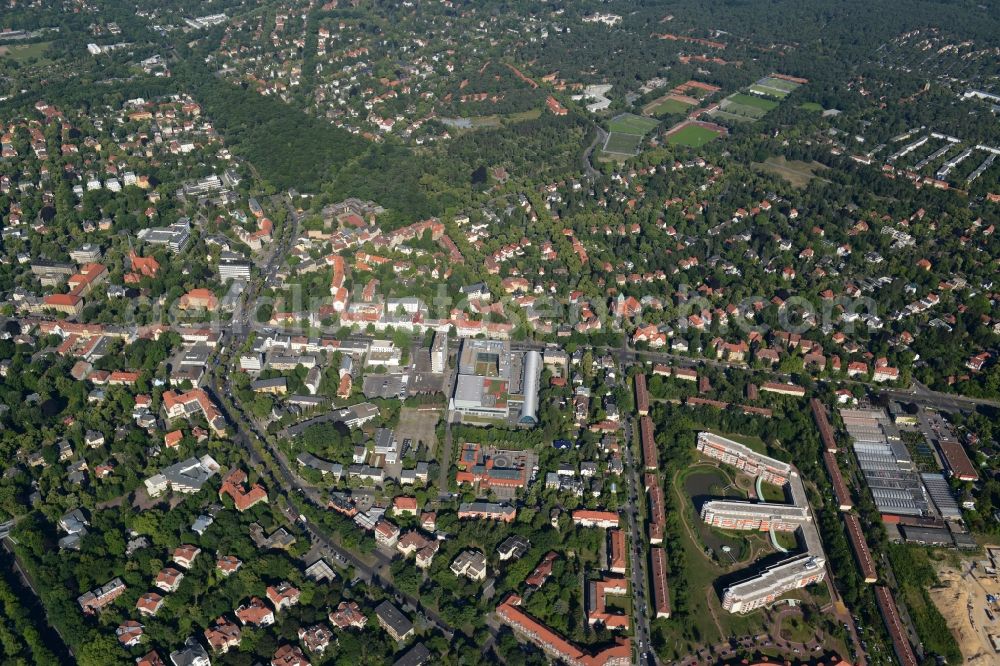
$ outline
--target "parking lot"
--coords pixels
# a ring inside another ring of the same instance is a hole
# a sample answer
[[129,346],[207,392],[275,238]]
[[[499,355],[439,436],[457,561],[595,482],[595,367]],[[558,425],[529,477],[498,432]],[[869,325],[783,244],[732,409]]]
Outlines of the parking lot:
[[402,408],[400,412],[399,423],[396,429],[396,438],[401,441],[409,439],[411,448],[423,444],[428,447],[430,456],[436,455],[436,436],[435,429],[440,417],[440,409]]

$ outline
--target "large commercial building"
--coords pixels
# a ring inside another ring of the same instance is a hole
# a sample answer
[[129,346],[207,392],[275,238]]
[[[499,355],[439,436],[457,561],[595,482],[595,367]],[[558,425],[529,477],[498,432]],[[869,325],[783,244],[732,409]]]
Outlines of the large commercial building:
[[914,468],[912,459],[896,428],[885,411],[881,409],[843,409],[840,413],[845,426],[853,443],[852,448],[877,507],[881,513],[916,516],[930,514],[930,505],[922,483]]
[[449,407],[452,412],[472,418],[511,421],[528,427],[538,423],[538,395],[542,364],[541,355],[536,351],[512,351],[508,341],[473,339],[465,339],[462,343],[458,361],[458,375]]
[[727,464],[732,465],[752,475],[762,477],[763,481],[781,486],[786,484],[791,474],[791,465],[758,453],[744,445],[729,439],[707,432],[700,432],[697,441],[697,449],[704,454]]

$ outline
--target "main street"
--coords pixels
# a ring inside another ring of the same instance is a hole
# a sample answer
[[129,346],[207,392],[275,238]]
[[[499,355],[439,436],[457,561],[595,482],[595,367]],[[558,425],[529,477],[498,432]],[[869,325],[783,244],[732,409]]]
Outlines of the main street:
[[646,566],[647,560],[644,547],[645,537],[640,528],[642,517],[639,513],[639,494],[644,487],[639,467],[636,465],[633,450],[635,443],[634,436],[633,421],[630,417],[624,421],[625,441],[624,450],[625,454],[624,463],[632,487],[627,490],[629,500],[625,508],[625,515],[628,525],[627,537],[631,545],[631,584],[633,592],[633,607],[635,623],[635,634],[638,663],[644,666],[654,666],[656,661],[650,640],[649,598],[647,586],[648,576]]
[[[304,499],[323,511],[328,510],[321,493],[314,487],[306,483],[293,472],[284,454],[273,445],[265,433],[261,432],[255,422],[232,397],[234,395],[229,364],[237,361],[235,354],[230,353],[223,357],[219,353],[213,358],[210,392],[212,398],[235,431],[234,442],[246,450],[249,459],[256,469],[269,478],[272,489],[286,499],[286,517],[293,522],[297,522],[324,551],[331,554],[339,563],[352,565],[361,578],[381,587],[414,611],[418,611],[450,640],[454,635],[454,629],[436,613],[422,605],[419,599],[401,590],[394,585],[389,567],[391,558],[377,550],[373,553],[376,563],[374,567],[357,554],[337,543],[318,526],[302,519],[296,508]],[[252,280],[245,290],[244,304],[251,304],[261,288],[273,279],[280,257],[284,256],[298,226],[298,215],[289,205],[289,222],[270,257],[267,261],[258,280]],[[238,350],[246,341],[252,324],[253,308],[245,306],[238,320],[229,329],[228,349],[232,352]],[[256,442],[264,447],[273,463],[266,460],[257,449]]]

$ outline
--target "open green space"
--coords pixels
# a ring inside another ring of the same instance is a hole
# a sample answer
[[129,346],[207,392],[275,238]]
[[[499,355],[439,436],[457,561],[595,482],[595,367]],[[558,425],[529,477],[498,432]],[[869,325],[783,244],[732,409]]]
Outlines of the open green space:
[[26,44],[22,44],[6,45],[0,46],[0,58],[8,58],[15,61],[22,62],[34,58],[43,58],[43,54],[52,42],[49,41]]
[[702,146],[717,138],[719,134],[707,128],[697,125],[692,124],[684,127],[671,135],[667,138],[667,142],[672,145],[676,145],[693,148],[697,148]]
[[758,499],[768,502],[781,503],[786,501],[784,490],[778,486],[768,483],[761,483],[762,497]]
[[[753,121],[758,120],[764,116],[767,112],[757,107],[740,104],[727,99],[724,99],[721,106],[722,111],[731,116],[735,116],[738,121]],[[727,115],[718,115],[724,119]]]
[[781,637],[789,641],[797,643],[805,643],[815,636],[815,630],[806,623],[803,618],[797,615],[792,615],[783,619],[781,627]]
[[505,122],[519,122],[527,120],[534,120],[539,118],[541,114],[541,109],[536,108],[525,111],[507,114],[495,114],[483,116],[474,116],[467,118],[473,127],[470,129],[491,128],[498,128]]
[[752,167],[759,170],[769,172],[781,177],[797,188],[803,188],[814,178],[829,182],[816,174],[826,170],[826,166],[814,161],[809,163],[795,160],[789,161],[783,156],[770,157],[764,163],[753,163]]
[[819,104],[815,102],[805,102],[801,104],[800,103],[799,108],[808,111],[820,113],[824,111],[824,108]]
[[789,551],[795,551],[799,546],[794,533],[786,532],[775,532],[776,542],[782,547]]
[[657,120],[626,113],[615,117],[609,121],[609,128],[612,133],[622,133],[642,136],[656,127],[660,123]]
[[[690,590],[689,611],[684,620],[655,620],[654,627],[665,639],[664,647],[658,649],[658,654],[665,659],[678,659],[693,654],[698,646],[718,643],[731,636],[756,635],[766,630],[764,614],[759,612],[742,615],[731,614],[723,610],[714,585],[717,578],[734,569],[728,555],[724,556],[730,564],[728,568],[721,566],[711,559],[693,537],[694,530],[701,522],[695,512],[688,494],[689,481],[693,474],[699,486],[706,482],[711,485],[727,477],[724,471],[706,465],[693,467],[675,475],[669,491],[676,494],[675,498],[687,528],[682,527],[679,545],[684,551],[685,568],[684,575]],[[727,538],[731,533],[719,530],[710,530],[721,537]],[[700,478],[703,474],[716,479]]]
[[931,599],[928,588],[940,584],[932,563],[929,549],[918,546],[902,544],[889,544],[888,555],[899,587],[897,600],[902,602],[926,651],[938,654],[946,658],[948,663],[962,663],[962,655],[956,639],[949,629],[944,618]]
[[702,429],[717,435],[726,438],[744,445],[761,454],[767,454],[767,445],[758,437],[754,436],[723,432],[718,430],[707,428],[709,429]]

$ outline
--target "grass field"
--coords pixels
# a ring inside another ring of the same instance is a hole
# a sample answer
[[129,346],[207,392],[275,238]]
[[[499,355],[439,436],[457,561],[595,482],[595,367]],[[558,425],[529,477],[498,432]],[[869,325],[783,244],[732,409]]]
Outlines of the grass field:
[[762,86],[758,84],[749,85],[749,90],[757,94],[776,99],[784,99],[789,93],[786,91],[769,87]]
[[757,82],[757,85],[773,88],[789,93],[800,87],[800,84],[775,77],[764,77]]
[[672,145],[676,145],[693,148],[697,148],[702,146],[717,138],[719,135],[715,132],[709,129],[696,125],[691,124],[684,127],[667,137],[667,142]]
[[766,112],[770,111],[777,107],[779,103],[775,101],[762,98],[754,95],[750,95],[742,93],[735,93],[727,98],[732,102],[739,105],[756,108]]
[[680,114],[685,114],[688,110],[692,108],[692,105],[683,101],[668,96],[647,105],[643,112],[649,115]]
[[825,182],[829,182],[816,174],[827,168],[823,165],[817,162],[788,161],[782,156],[768,158],[764,163],[753,163],[753,168],[769,172],[782,177],[795,187],[803,188],[814,178],[819,178]]
[[[667,637],[666,646],[658,652],[660,657],[666,659],[676,659],[694,654],[700,645],[718,643],[730,636],[755,635],[763,632],[766,627],[763,614],[758,612],[744,616],[731,614],[723,610],[714,584],[717,578],[731,570],[742,568],[743,564],[723,568],[707,556],[702,547],[692,537],[692,532],[683,528],[681,542],[685,554],[686,568],[683,574],[688,582],[690,611],[683,620],[655,620],[662,626]],[[671,492],[675,492],[684,516],[682,520],[693,530],[697,530],[701,519],[695,514],[691,501],[682,490],[685,476],[683,472],[675,475]]]
[[[744,115],[739,115],[735,113],[730,113],[721,109],[717,109],[709,114],[714,119],[716,119],[740,123],[750,122],[758,118]],[[748,107],[740,107],[744,109]]]
[[603,152],[624,155],[637,155],[644,139],[641,135],[630,134],[618,132],[612,132],[609,136],[603,148]]
[[621,133],[641,136],[646,134],[660,123],[656,120],[626,113],[615,117],[609,123],[609,128],[612,133]]
[[26,61],[32,58],[42,58],[45,51],[52,42],[37,42],[39,43],[8,45],[0,46],[0,58],[9,58],[16,61]]
[[756,106],[752,106],[738,103],[728,98],[722,101],[721,106],[721,113],[713,113],[713,116],[717,115],[724,118],[734,116],[738,119],[747,120],[758,120],[766,115],[767,111]]
[[806,102],[799,105],[799,108],[809,111],[820,113],[824,111],[824,108],[820,104],[813,102]]
[[784,491],[782,488],[772,484],[766,483],[762,483],[761,486],[763,497],[759,498],[761,500],[766,502],[785,503],[786,499]]

